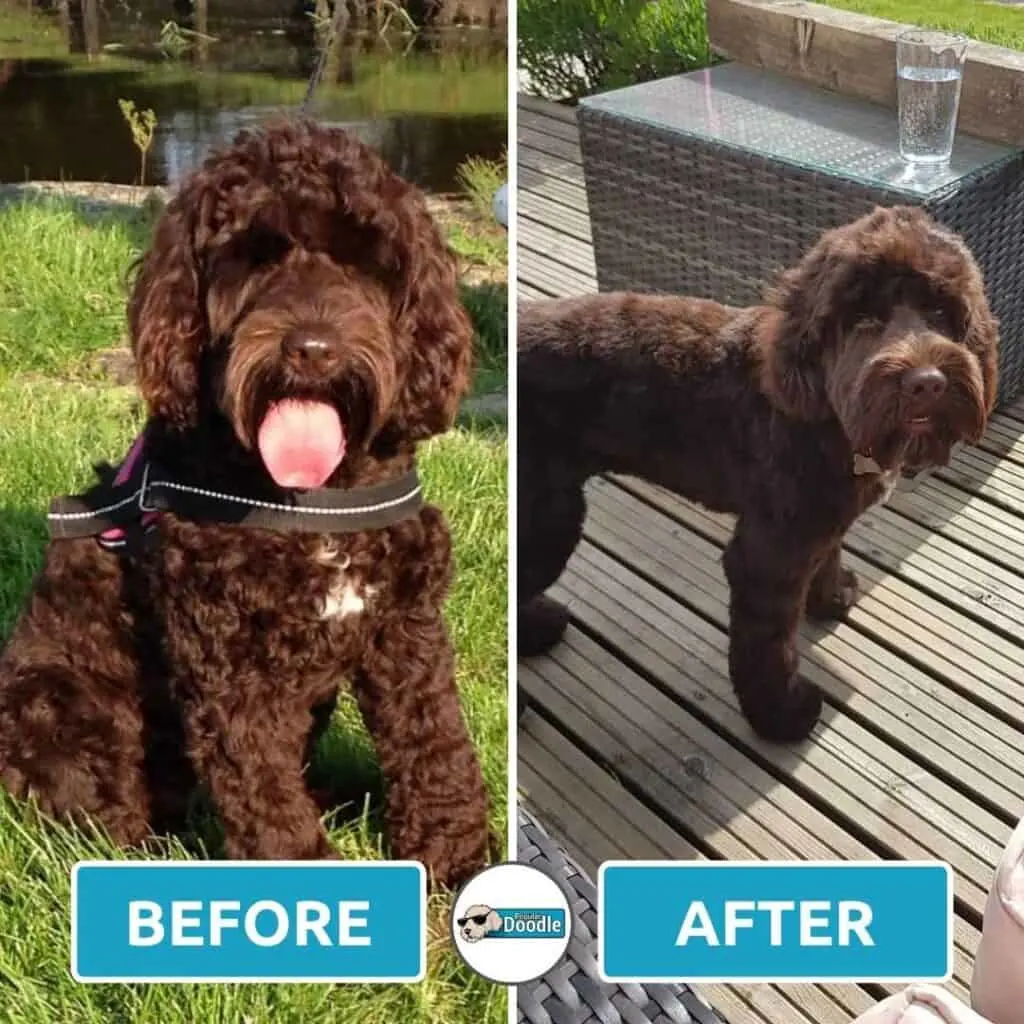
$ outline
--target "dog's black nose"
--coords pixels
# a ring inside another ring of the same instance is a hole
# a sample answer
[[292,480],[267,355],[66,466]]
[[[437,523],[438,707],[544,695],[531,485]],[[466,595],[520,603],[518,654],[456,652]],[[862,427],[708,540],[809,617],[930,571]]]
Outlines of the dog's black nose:
[[907,370],[901,377],[901,388],[904,395],[913,402],[930,402],[939,398],[945,393],[947,386],[947,379],[944,373],[937,368],[931,366]]
[[287,360],[294,365],[303,369],[324,372],[328,371],[336,365],[339,357],[338,346],[330,339],[311,331],[293,330],[286,335],[282,343],[283,352]]

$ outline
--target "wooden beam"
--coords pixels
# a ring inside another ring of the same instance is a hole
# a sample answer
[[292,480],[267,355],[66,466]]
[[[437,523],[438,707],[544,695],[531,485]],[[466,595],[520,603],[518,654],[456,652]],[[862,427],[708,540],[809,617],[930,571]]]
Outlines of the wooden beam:
[[[906,25],[798,0],[707,0],[709,37],[714,50],[740,63],[783,73],[821,87],[896,108],[896,36]],[[1019,115],[1024,104],[1024,53],[972,40],[969,46],[961,99],[959,130],[982,139],[1024,146],[1024,119]]]
[[198,33],[198,37],[194,54],[195,63],[200,66],[204,66],[207,62],[209,53],[209,39],[208,0],[192,0],[192,19],[194,30]]
[[98,55],[100,51],[100,25],[98,5],[98,0],[82,0],[83,22],[86,54],[91,58]]

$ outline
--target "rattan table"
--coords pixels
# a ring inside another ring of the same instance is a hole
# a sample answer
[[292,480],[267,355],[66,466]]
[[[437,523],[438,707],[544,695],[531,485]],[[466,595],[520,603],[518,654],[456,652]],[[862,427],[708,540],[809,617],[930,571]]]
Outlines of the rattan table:
[[878,205],[917,204],[964,237],[982,268],[993,309],[1001,322],[1001,403],[1024,391],[1024,152],[959,135],[949,167],[935,172],[912,171],[898,156],[896,114],[892,110],[811,87],[776,74],[727,63],[714,68],[605,93],[582,101],[578,113],[599,289],[659,291],[707,296],[737,306],[757,302],[767,281],[798,259],[825,229],[850,221]]
[[714,1010],[690,987],[678,984],[622,985],[600,981],[597,968],[597,892],[593,883],[546,831],[539,821],[527,809],[519,808],[517,860],[535,866],[553,878],[565,892],[573,915],[572,934],[565,959],[541,979],[533,983],[517,986],[518,1021],[522,1024],[725,1024]]

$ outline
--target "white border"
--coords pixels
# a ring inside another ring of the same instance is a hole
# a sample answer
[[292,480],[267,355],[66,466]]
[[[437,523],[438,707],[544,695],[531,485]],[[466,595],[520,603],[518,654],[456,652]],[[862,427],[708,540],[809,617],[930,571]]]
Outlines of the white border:
[[[517,392],[516,342],[518,325],[518,195],[517,24],[517,4],[513,1],[508,4],[507,116],[508,122],[508,224],[509,268],[507,405],[506,430],[508,457],[507,482],[508,495],[507,506],[507,690],[508,716],[507,731],[508,771],[508,862],[517,862],[518,762],[517,623],[516,595],[517,591]],[[510,1000],[509,1021],[514,1022],[514,1000]]]
[[[598,975],[602,981],[615,984],[692,983],[699,985],[715,984],[832,983],[866,984],[883,982],[904,984],[925,983],[945,983],[952,979],[955,947],[954,875],[950,864],[938,861],[697,861],[612,860],[601,863],[598,872]],[[603,914],[605,871],[609,868],[637,868],[666,870],[722,868],[759,868],[764,867],[794,869],[812,868],[901,869],[929,867],[942,869],[946,874],[948,948],[945,973],[941,976],[907,977],[896,975],[882,975],[866,977],[848,976],[733,976],[720,977],[699,975],[685,978],[654,976],[629,977],[607,976],[604,967],[604,941]]]
[[[508,841],[506,857],[511,862],[518,862],[518,692],[517,643],[517,388],[518,272],[518,58],[517,2],[512,0],[507,5],[507,44],[508,196],[509,261],[508,266],[508,348],[507,413],[506,418],[508,455],[507,546],[507,634],[508,642],[507,678],[508,730],[507,745]],[[518,1024],[518,986],[507,986],[508,1024]],[[572,929],[571,906],[568,926]]]
[[[118,983],[143,984],[283,984],[287,983],[312,984],[413,984],[422,982],[426,975],[427,920],[426,869],[417,861],[258,861],[254,860],[240,861],[221,860],[213,861],[149,861],[143,860],[105,861],[87,860],[76,862],[71,873],[71,974],[75,981],[84,984]],[[78,872],[82,868],[194,868],[215,869],[296,867],[337,871],[358,868],[393,869],[397,867],[416,869],[420,885],[420,958],[419,971],[415,976],[383,977],[290,976],[282,977],[253,977],[207,976],[195,977],[81,976],[78,970],[77,901]]]

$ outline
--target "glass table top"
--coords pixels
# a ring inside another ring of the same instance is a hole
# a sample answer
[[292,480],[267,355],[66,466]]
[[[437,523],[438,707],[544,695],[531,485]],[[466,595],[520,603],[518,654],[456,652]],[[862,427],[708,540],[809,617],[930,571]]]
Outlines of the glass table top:
[[734,64],[727,64],[592,96],[580,102],[582,106],[666,130],[751,152],[813,171],[921,197],[954,186],[960,180],[1009,159],[1017,149],[957,134],[951,164],[938,168],[918,168],[904,162],[899,155],[896,112],[883,106],[829,92],[773,73]]

